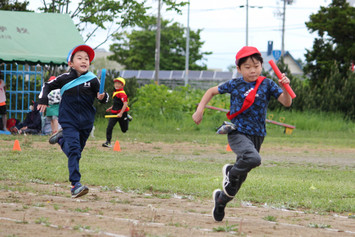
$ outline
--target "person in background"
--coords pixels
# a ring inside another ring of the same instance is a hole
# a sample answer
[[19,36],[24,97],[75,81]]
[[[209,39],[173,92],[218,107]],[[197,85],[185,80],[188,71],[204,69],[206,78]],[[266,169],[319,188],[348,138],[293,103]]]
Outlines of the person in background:
[[[58,132],[59,125],[58,120],[59,110],[59,106],[61,99],[60,89],[54,89],[56,90],[52,90],[48,95],[48,106],[46,110],[46,120],[49,120],[51,124],[51,127],[52,135]],[[55,76],[51,76],[49,79],[50,82],[56,78]]]
[[105,111],[107,112],[111,112],[112,115],[116,115],[117,117],[109,119],[108,124],[106,131],[106,142],[101,145],[104,147],[112,147],[111,142],[113,129],[117,122],[119,123],[122,132],[125,133],[128,129],[129,122],[132,118],[126,113],[130,110],[128,106],[128,98],[124,90],[124,87],[126,83],[124,78],[120,77],[116,78],[114,78],[114,84],[113,101],[113,105]]
[[[0,79],[0,113],[2,120],[2,129],[5,131],[7,131],[7,118],[6,101],[6,86],[4,80]],[[1,72],[0,74],[1,76]]]
[[39,134],[41,131],[41,116],[39,111],[37,108],[37,102],[33,102],[33,104],[29,106],[30,112],[28,112],[26,117],[24,121],[17,124],[11,128],[10,127],[10,132],[14,134]]

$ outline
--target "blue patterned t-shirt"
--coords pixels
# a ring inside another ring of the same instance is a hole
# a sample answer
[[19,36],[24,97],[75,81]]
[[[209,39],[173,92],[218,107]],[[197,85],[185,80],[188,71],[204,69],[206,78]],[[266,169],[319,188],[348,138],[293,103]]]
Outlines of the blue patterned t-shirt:
[[[230,121],[237,126],[237,131],[246,134],[251,135],[262,136],[266,136],[266,129],[265,124],[267,108],[268,104],[272,95],[274,97],[277,99],[283,91],[275,82],[268,78],[265,78],[263,82],[260,85],[256,94],[254,103],[246,110]],[[235,113],[240,110],[243,104],[245,98],[252,89],[254,89],[256,82],[246,82],[242,77],[240,78],[233,79],[219,85],[218,90],[220,94],[230,93],[230,114]]]

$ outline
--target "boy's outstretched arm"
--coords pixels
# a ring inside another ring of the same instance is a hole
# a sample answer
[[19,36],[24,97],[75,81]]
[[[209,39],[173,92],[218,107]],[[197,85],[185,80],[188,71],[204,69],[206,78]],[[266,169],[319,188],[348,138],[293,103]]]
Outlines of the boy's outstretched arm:
[[202,121],[203,117],[204,108],[213,97],[214,96],[218,94],[219,94],[218,87],[218,85],[207,90],[201,100],[197,108],[195,113],[192,116],[192,118],[197,125]]
[[278,101],[283,105],[286,107],[290,107],[292,103],[292,99],[291,97],[286,90],[283,85],[284,84],[289,84],[290,82],[290,80],[284,75],[286,74],[282,74],[282,78],[280,79],[279,80],[279,84],[283,91],[279,97],[278,96]]

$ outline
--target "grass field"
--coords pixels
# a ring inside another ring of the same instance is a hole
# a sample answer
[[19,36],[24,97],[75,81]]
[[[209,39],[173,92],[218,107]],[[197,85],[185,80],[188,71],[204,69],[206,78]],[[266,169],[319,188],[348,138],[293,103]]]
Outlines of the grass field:
[[[131,193],[138,195],[148,194],[161,202],[170,201],[177,196],[187,200],[198,200],[209,203],[213,189],[221,188],[222,175],[220,170],[224,164],[234,162],[235,158],[234,154],[226,151],[226,136],[214,134],[214,129],[208,121],[203,125],[198,127],[192,124],[162,121],[158,124],[153,121],[136,119],[130,124],[131,128],[126,134],[122,134],[117,126],[114,131],[114,141],[119,141],[121,146],[120,153],[100,146],[105,140],[105,128],[107,120],[98,120],[95,125],[95,138],[91,137],[82,155],[81,166],[82,182],[90,187],[98,187],[100,191]],[[338,127],[325,129],[317,128],[308,130],[306,125],[298,125],[291,135],[284,134],[281,127],[269,124],[267,136],[262,147],[263,162],[261,166],[251,171],[247,180],[233,202],[228,206],[236,209],[246,206],[265,207],[298,211],[305,213],[327,215],[336,213],[346,218],[354,224],[355,202],[355,138],[354,125],[337,122],[333,125],[325,121],[319,126]],[[66,157],[56,145],[49,145],[47,136],[2,136],[0,152],[0,188],[1,192],[38,193],[42,196],[49,195],[70,197]],[[53,194],[53,188],[37,190],[36,186],[60,184],[66,186],[59,193]],[[15,138],[20,141],[22,152],[11,151]],[[14,198],[2,196],[1,203],[14,202]],[[267,221],[274,220],[275,216],[266,215],[259,218]],[[145,236],[169,236],[151,234],[145,230]],[[309,220],[307,228],[315,228]],[[199,211],[203,214],[211,212],[208,210]],[[324,223],[312,223],[318,227]],[[350,229],[350,233],[355,234],[355,229]],[[133,236],[131,227],[129,236]],[[218,229],[224,227],[214,225]],[[313,118],[308,118],[312,124]],[[297,119],[294,123],[300,124]]]

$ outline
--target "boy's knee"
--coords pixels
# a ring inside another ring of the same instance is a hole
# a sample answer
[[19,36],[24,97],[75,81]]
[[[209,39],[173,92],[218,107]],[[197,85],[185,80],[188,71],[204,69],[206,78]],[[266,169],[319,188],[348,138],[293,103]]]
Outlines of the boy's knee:
[[246,166],[250,169],[252,169],[258,166],[260,166],[261,162],[261,158],[259,154],[257,153],[249,153],[251,154],[246,154],[243,158],[243,159],[245,162]]
[[126,127],[127,126],[123,126],[122,128],[121,126],[121,130],[124,134],[125,133],[128,131],[128,126]]
[[251,165],[254,167],[252,168],[257,167],[261,165],[261,158],[258,154],[258,156],[256,156],[251,159]]

